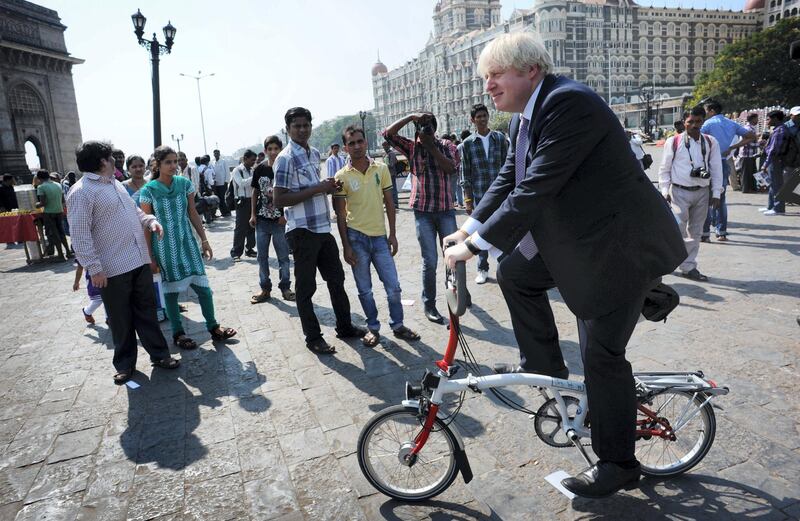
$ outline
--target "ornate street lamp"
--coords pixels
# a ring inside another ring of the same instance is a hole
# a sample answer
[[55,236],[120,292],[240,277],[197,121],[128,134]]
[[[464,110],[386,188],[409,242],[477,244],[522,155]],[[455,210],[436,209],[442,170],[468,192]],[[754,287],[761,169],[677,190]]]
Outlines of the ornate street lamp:
[[153,122],[154,148],[161,145],[160,93],[159,74],[159,56],[163,54],[169,54],[174,43],[174,39],[176,34],[176,29],[170,22],[162,28],[165,40],[165,46],[159,43],[154,32],[151,40],[143,39],[146,18],[137,8],[137,12],[130,16],[134,27],[134,32],[140,45],[149,51],[151,56],[153,103]]
[[369,152],[370,148],[369,143],[369,137],[366,130],[365,123],[366,118],[368,114],[367,112],[362,110],[363,111],[359,111],[358,115],[361,120],[362,125],[361,127],[367,142],[367,154],[369,157]]
[[645,101],[645,110],[644,125],[643,129],[645,134],[650,138],[651,127],[650,123],[651,115],[651,102],[654,96],[654,86],[645,86],[641,87],[640,98]]
[[178,153],[179,152],[181,151],[181,143],[184,139],[184,134],[180,134],[177,138],[175,134],[172,134],[171,137],[172,140],[177,142]]

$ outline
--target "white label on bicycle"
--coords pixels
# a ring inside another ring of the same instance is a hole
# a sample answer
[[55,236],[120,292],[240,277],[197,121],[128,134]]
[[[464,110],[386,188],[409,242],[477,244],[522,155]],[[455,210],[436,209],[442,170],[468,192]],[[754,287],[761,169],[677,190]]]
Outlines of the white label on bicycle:
[[566,478],[571,476],[566,471],[560,470],[545,477],[545,480],[553,486],[566,497],[571,500],[577,496],[569,491],[561,485],[561,481]]

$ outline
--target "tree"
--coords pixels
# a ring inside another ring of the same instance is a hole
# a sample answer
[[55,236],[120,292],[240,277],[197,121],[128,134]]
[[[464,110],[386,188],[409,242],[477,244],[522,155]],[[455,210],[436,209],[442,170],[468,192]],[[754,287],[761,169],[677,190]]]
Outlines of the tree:
[[491,117],[489,124],[490,128],[494,130],[504,131],[508,131],[509,126],[512,114],[507,112],[496,111]]
[[789,60],[789,46],[792,41],[800,40],[800,18],[795,17],[782,20],[771,28],[759,32],[725,47],[716,58],[714,69],[701,75],[696,82],[690,105],[696,104],[705,98],[711,97],[720,102],[724,111],[738,111],[770,105],[794,106],[800,98],[800,62]]

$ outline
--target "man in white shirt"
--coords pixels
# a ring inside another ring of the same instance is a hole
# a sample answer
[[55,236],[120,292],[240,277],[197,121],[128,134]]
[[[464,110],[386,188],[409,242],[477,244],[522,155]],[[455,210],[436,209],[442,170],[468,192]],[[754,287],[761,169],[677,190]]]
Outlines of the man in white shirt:
[[220,199],[220,211],[223,216],[231,216],[231,209],[227,207],[225,200],[225,193],[227,185],[230,180],[230,169],[228,160],[220,158],[220,151],[215,149],[213,153],[215,160],[213,165],[214,175],[214,192]]
[[704,122],[705,110],[701,107],[697,107],[684,113],[685,132],[668,138],[664,146],[664,151],[659,173],[659,187],[662,194],[671,206],[684,238],[688,256],[679,267],[685,277],[698,281],[707,281],[708,277],[698,272],[696,259],[703,227],[709,208],[709,197],[711,197],[710,206],[715,209],[719,206],[723,180],[721,155],[719,143],[713,136],[701,134],[700,129]]
[[230,181],[235,203],[236,217],[233,244],[230,254],[235,262],[240,261],[243,250],[247,257],[256,257],[255,244],[255,229],[249,225],[251,210],[252,184],[253,167],[257,157],[256,153],[248,149],[243,155],[241,164],[233,170]]

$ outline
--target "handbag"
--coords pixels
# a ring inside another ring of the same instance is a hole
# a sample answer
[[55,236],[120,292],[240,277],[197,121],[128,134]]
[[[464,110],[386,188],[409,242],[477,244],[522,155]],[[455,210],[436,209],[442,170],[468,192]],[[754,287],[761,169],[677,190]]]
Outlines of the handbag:
[[653,162],[653,157],[649,154],[645,153],[641,160],[642,161],[643,167],[645,170],[649,169]]

